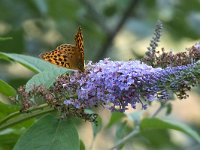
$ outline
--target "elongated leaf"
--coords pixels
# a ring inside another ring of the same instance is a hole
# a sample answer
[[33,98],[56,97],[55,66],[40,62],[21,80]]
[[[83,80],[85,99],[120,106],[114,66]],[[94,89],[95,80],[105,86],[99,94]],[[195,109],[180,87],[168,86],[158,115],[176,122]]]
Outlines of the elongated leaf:
[[141,117],[143,113],[143,111],[141,111],[137,112],[125,113],[127,116],[129,120],[134,122],[134,124],[139,124],[141,120]]
[[4,94],[6,96],[15,96],[16,94],[16,90],[14,88],[4,81],[0,79],[0,93]]
[[125,114],[123,113],[117,112],[113,112],[111,115],[111,117],[107,126],[107,128],[109,128],[113,125],[119,122],[120,122],[120,121],[124,116],[125,118]]
[[14,38],[10,37],[0,37],[0,41],[12,40]]
[[6,116],[11,113],[16,111],[19,110],[19,106],[13,105],[3,104],[5,103],[0,102],[0,120],[5,116]]
[[92,122],[93,133],[93,137],[96,138],[97,134],[101,131],[102,127],[102,119],[98,116],[97,120],[97,124],[93,123]]
[[[94,122],[92,123],[93,135],[94,139],[93,140],[95,139],[97,135],[101,130],[103,125],[102,124],[102,120],[100,116],[97,116],[96,122],[97,121],[95,124]],[[90,114],[95,114],[93,113],[95,112],[90,109],[85,109],[85,111],[84,109],[85,113]]]
[[155,118],[147,118],[149,119],[145,118],[147,119],[143,119],[141,123],[141,130],[145,130],[154,129],[172,129],[183,132],[184,133],[190,136],[200,143],[200,136],[193,130],[188,126],[185,125],[174,121],[173,122],[171,121],[162,120]]
[[34,76],[27,82],[26,86],[26,90],[28,91],[32,89],[33,87],[34,86],[43,85],[47,88],[49,88],[55,81],[58,76],[63,74],[67,72],[68,73],[70,73],[68,69],[62,68],[52,68],[51,70],[45,71],[38,74]]
[[37,117],[35,116],[40,116],[54,111],[55,110],[51,107],[47,107],[49,106],[47,104],[43,104],[39,106],[38,106],[37,110],[36,108],[31,110],[30,109],[31,113],[23,113],[19,111],[14,111],[16,112],[11,113],[5,117],[1,117],[2,119],[0,121],[0,131],[6,129],[10,127],[19,128],[26,127],[24,126],[29,127],[31,125],[34,120],[31,118]]
[[120,140],[128,134],[133,130],[128,124],[127,121],[124,121],[117,123],[116,126],[115,136],[116,140]]
[[80,140],[80,150],[85,150],[85,146],[82,140]]
[[80,148],[80,142],[78,134],[76,129],[72,123],[68,120],[60,120],[51,115],[48,115],[42,118],[27,131],[18,141],[14,148],[14,150],[79,150]]
[[4,94],[6,96],[15,96],[16,94],[16,90],[14,88],[4,81],[0,79],[0,93]]
[[[164,148],[163,147],[167,146],[167,149],[172,150],[179,150],[182,148],[178,148],[178,145],[174,143],[173,138],[171,136],[170,132],[167,130],[159,129],[156,129],[152,130],[145,130],[145,131],[140,133],[139,136],[143,136],[141,137],[144,138],[143,143],[143,145],[148,148],[145,149],[159,150]],[[134,141],[134,140],[135,139],[131,140]]]
[[11,150],[12,149],[19,138],[20,135],[16,133],[12,132],[11,133],[3,134],[1,135],[1,139],[0,146],[1,150]]
[[57,66],[43,60],[35,57],[19,54],[6,53],[0,52],[0,59],[10,60],[15,61],[21,64],[34,72],[38,72],[47,71],[55,68],[59,68]]

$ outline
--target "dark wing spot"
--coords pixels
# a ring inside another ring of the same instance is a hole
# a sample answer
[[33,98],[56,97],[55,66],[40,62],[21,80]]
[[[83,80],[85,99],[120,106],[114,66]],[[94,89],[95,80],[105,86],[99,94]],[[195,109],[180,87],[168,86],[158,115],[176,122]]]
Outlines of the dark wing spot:
[[66,55],[62,56],[65,58],[63,59],[67,59],[68,56]]

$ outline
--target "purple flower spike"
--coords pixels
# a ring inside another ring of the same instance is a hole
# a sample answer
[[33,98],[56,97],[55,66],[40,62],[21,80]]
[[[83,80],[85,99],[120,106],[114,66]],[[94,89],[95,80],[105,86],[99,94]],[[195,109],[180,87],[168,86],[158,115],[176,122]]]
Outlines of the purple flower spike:
[[[106,59],[94,64],[90,62],[86,65],[86,71],[83,73],[75,73],[70,76],[70,81],[65,85],[71,85],[65,88],[69,91],[77,91],[73,94],[77,94],[77,98],[74,102],[70,104],[75,106],[77,109],[77,100],[80,104],[78,106],[82,106],[89,107],[98,106],[99,104],[103,105],[113,111],[119,111],[124,112],[129,104],[134,108],[136,108],[136,104],[138,103],[142,104],[142,110],[147,108],[146,102],[151,102],[155,100],[165,100],[169,99],[171,95],[170,91],[176,92],[180,88],[178,83],[174,84],[170,80],[170,76],[173,76],[178,82],[181,78],[180,74],[176,75],[178,73],[183,70],[187,69],[190,66],[169,67],[164,69],[158,68],[154,68],[138,61],[113,61]],[[70,103],[68,101],[63,102],[67,105]],[[76,87],[76,89],[72,90],[73,87]]]

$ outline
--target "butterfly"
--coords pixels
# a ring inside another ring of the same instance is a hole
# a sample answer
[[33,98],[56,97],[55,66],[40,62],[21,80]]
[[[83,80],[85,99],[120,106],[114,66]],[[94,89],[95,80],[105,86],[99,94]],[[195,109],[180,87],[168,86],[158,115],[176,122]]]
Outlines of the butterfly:
[[62,44],[56,48],[56,49],[49,52],[42,53],[38,56],[41,58],[51,63],[59,66],[64,67],[71,69],[79,70],[83,72],[84,72],[84,48],[83,35],[80,27],[79,27],[74,39],[75,39],[75,45],[69,44]]

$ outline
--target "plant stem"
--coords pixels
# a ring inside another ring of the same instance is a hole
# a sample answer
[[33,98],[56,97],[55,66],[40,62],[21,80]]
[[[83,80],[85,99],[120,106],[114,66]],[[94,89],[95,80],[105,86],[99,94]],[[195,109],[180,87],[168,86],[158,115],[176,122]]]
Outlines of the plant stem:
[[162,103],[161,103],[159,108],[153,113],[151,117],[152,117],[152,118],[157,116],[160,111],[166,106],[166,102]]
[[[22,113],[19,111],[13,113],[9,115],[0,122],[0,130],[2,130],[9,127],[17,124],[21,122],[32,118],[43,114],[47,114],[46,113],[54,111],[54,109],[46,106],[48,106],[47,104],[43,104],[39,106],[40,107],[29,109],[31,110],[28,110],[32,112]],[[43,110],[40,109],[45,109]]]
[[98,51],[97,55],[95,56],[94,60],[97,61],[104,58],[111,45],[113,41],[113,40],[117,34],[129,18],[132,14],[133,15],[132,13],[135,8],[137,8],[139,1],[140,0],[130,0],[128,4],[127,3],[127,7],[123,13],[121,19],[119,19],[119,21],[116,26],[116,28],[115,26],[112,32],[111,30],[108,34],[107,32],[107,39],[106,39],[104,44],[103,45]]
[[[11,119],[14,118],[14,117],[19,115],[23,113],[19,111],[15,112],[14,112],[10,114],[2,120],[0,121],[0,125],[1,125]],[[29,109],[28,111],[34,111],[40,109],[42,109],[48,106],[47,104],[43,104],[39,106],[34,108]]]
[[115,145],[111,148],[110,149],[110,150],[114,150],[118,148],[120,146],[126,142],[130,139],[132,138],[140,132],[140,130],[138,124],[132,132],[131,132],[121,140]]
[[106,32],[106,33],[110,33],[110,31],[107,25],[104,20],[105,20],[104,16],[98,12],[95,8],[96,7],[92,5],[91,1],[87,0],[79,0],[86,8],[88,10],[89,14],[93,21],[94,20],[102,29],[102,30]]
[[18,111],[10,114],[6,117],[0,121],[0,125],[1,125],[6,122],[8,122],[6,121],[18,115],[20,115],[20,111]]

